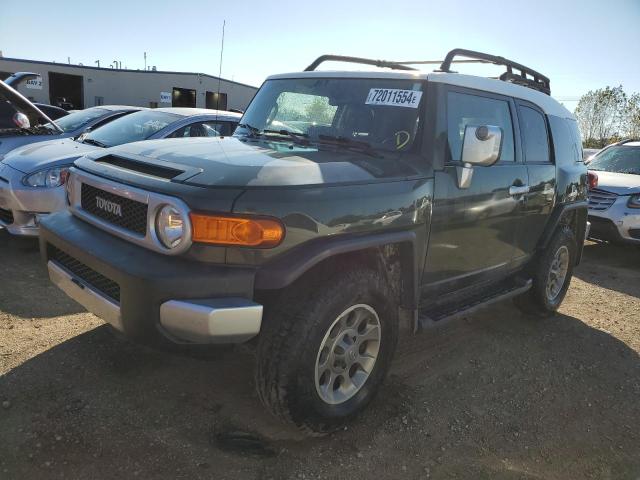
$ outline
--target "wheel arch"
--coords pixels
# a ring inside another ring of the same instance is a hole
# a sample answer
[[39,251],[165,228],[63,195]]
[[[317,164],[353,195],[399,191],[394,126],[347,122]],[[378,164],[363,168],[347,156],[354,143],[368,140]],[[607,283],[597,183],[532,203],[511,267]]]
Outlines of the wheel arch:
[[586,232],[586,226],[588,214],[588,204],[586,201],[574,202],[576,203],[561,204],[557,206],[552,213],[538,245],[538,250],[542,250],[546,248],[559,227],[565,225],[572,229],[577,242],[576,249],[576,265],[580,264]]
[[344,269],[346,265],[361,265],[383,271],[401,307],[408,310],[416,310],[418,301],[418,275],[416,241],[416,234],[412,231],[402,231],[368,235],[346,235],[333,238],[310,241],[295,248],[261,267],[256,273],[254,288],[258,291],[268,291],[281,290],[293,285],[299,280],[319,269],[337,270]]

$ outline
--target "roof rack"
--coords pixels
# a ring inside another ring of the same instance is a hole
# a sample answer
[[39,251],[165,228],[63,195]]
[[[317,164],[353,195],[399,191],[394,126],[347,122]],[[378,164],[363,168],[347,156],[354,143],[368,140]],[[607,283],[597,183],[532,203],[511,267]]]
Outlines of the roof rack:
[[370,65],[382,68],[388,68],[398,70],[405,70],[415,71],[416,69],[400,63],[383,60],[376,60],[357,57],[334,55],[322,55],[306,68],[305,71],[313,71],[322,63],[328,61],[335,61]]
[[[456,56],[461,56],[498,65],[505,65],[506,71],[499,78],[500,80],[513,83],[534,89],[550,95],[550,82],[549,78],[530,68],[502,57],[465,49],[454,49],[449,52],[441,64],[439,71],[444,72],[451,72],[450,68]],[[513,73],[514,69],[521,73]]]
[[[506,66],[506,71],[497,78],[506,82],[513,83],[537,90],[550,96],[550,82],[549,78],[530,68],[502,57],[465,49],[454,49],[449,52],[443,61],[438,60],[412,61],[396,61],[376,60],[357,57],[334,55],[323,55],[319,57],[304,70],[313,72],[321,63],[329,61],[336,61],[350,63],[356,63],[397,70],[412,71],[418,70],[408,65],[428,64],[441,65],[437,71],[453,73],[450,69],[452,63],[487,63]],[[456,55],[468,58],[455,60]],[[513,73],[514,68],[520,73]]]

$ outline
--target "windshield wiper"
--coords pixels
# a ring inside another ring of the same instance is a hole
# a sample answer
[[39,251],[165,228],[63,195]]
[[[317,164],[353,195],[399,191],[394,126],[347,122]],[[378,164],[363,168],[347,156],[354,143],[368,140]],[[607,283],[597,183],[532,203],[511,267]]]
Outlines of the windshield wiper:
[[84,138],[81,143],[89,144],[103,148],[108,148],[109,146],[102,142],[89,138]]
[[246,129],[250,131],[251,135],[249,136],[253,137],[257,137],[261,134],[260,129],[249,124],[245,123],[239,123],[238,126]]
[[351,139],[347,137],[341,136],[319,135],[318,138],[321,143],[332,145],[341,146],[345,148],[357,151],[376,158],[380,158],[384,157],[367,142]]
[[275,130],[269,129],[265,129],[260,133],[265,134],[275,134],[287,137],[291,139],[296,143],[303,145],[308,145],[311,143],[308,139],[308,134],[300,133],[296,133],[285,129]]

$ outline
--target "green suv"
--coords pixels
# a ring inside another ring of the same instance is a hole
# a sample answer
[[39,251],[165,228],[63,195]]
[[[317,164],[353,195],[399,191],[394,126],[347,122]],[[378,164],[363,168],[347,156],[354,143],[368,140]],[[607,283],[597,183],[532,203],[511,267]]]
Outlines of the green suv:
[[[466,50],[453,50],[434,73],[421,73],[407,64],[334,56],[319,57],[306,71],[269,77],[253,99],[233,136],[220,138],[168,139],[134,143],[94,152],[76,161],[66,184],[69,208],[42,222],[40,245],[52,281],[74,299],[133,340],[153,345],[249,343],[256,351],[256,386],[262,402],[277,416],[312,434],[336,430],[368,404],[382,383],[402,331],[416,332],[507,297],[532,314],[553,314],[565,296],[575,265],[580,261],[587,219],[587,171],[582,161],[580,137],[572,114],[549,96],[549,80],[537,72],[504,58]],[[505,66],[505,72],[498,80],[452,73],[451,65],[457,55]],[[315,71],[326,60],[358,63],[387,68],[374,71]]]

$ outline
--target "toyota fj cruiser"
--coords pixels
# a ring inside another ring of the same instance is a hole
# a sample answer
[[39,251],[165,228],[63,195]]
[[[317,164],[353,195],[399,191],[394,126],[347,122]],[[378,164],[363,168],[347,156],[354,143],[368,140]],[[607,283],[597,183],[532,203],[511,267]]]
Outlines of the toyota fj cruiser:
[[[582,160],[580,136],[573,115],[551,97],[547,76],[501,57],[460,49],[451,51],[435,73],[421,73],[405,63],[332,56],[320,57],[303,72],[269,77],[256,94],[233,137],[148,141],[102,150],[77,160],[67,182],[69,209],[43,220],[39,244],[52,281],[78,302],[135,341],[159,344],[254,343],[257,357],[256,382],[260,398],[274,414],[308,432],[328,432],[341,426],[371,400],[389,367],[401,328],[415,332],[496,301],[513,297],[528,313],[549,314],[556,310],[566,294],[574,267],[580,260],[587,219],[587,172]],[[480,78],[450,71],[456,55],[506,67],[499,79]],[[375,65],[390,71],[315,71],[326,60]]]

